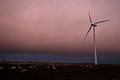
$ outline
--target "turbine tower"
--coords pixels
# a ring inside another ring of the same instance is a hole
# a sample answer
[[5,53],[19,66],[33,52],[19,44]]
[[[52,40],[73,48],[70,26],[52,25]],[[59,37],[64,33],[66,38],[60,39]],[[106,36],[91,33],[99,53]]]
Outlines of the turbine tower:
[[93,23],[90,13],[89,11],[88,15],[89,13],[90,26],[85,36],[84,40],[85,42],[85,40],[92,28],[93,28],[93,44],[94,56],[94,64],[97,65],[98,64],[97,60],[97,56],[96,43],[96,35],[95,30],[98,24],[101,23],[106,22],[111,20],[104,20],[96,22]]

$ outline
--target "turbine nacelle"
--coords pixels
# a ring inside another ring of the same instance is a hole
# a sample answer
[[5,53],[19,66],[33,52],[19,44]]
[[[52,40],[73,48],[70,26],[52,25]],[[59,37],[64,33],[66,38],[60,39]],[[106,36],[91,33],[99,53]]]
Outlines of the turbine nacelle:
[[90,26],[97,27],[97,25],[95,24],[90,24],[92,25]]

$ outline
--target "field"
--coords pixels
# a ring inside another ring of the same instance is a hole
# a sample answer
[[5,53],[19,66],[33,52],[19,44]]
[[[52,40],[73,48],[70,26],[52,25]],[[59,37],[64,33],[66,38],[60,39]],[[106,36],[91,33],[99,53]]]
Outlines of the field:
[[34,62],[0,62],[0,80],[120,80],[120,65],[106,65],[104,64],[105,65],[100,64],[102,65],[85,64],[72,64],[56,63]]

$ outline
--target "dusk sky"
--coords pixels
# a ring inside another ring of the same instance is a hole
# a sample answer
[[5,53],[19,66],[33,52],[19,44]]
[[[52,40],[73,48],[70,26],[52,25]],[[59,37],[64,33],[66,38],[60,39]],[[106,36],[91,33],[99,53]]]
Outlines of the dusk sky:
[[85,43],[84,44],[83,40],[88,29],[90,25],[89,23],[88,14],[88,10],[89,12],[90,10],[93,21],[97,21],[107,19],[111,20],[110,21],[99,25],[97,26],[96,31],[97,46],[98,54],[103,54],[102,56],[105,54],[120,55],[120,4],[120,0],[0,0],[0,52],[1,54],[6,53],[29,53],[36,53],[41,54],[46,53],[50,55],[57,54],[73,55],[74,54],[80,55],[85,54],[93,55],[92,49],[92,30],[90,33],[87,38]]

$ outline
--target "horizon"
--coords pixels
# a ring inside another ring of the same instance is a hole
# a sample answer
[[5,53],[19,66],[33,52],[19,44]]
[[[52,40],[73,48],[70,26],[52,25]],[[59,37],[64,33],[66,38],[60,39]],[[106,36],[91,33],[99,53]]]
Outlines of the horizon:
[[[25,62],[51,62],[66,63],[77,63],[81,64],[86,63],[92,63],[93,65],[94,61],[94,56],[89,54],[89,55],[84,54],[82,55],[79,54],[75,55],[58,54],[54,55],[55,54],[50,55],[52,54],[48,54],[42,53],[43,54],[33,53],[35,54],[31,53],[23,53],[25,54],[21,53],[3,53],[5,54],[1,54],[0,57],[0,61],[15,61],[22,62],[20,61]],[[120,64],[120,58],[119,60],[120,55],[116,55],[118,56],[111,54],[112,55],[106,54],[108,55],[102,55],[98,54],[98,64]]]

